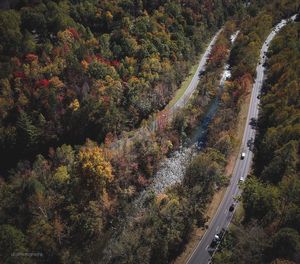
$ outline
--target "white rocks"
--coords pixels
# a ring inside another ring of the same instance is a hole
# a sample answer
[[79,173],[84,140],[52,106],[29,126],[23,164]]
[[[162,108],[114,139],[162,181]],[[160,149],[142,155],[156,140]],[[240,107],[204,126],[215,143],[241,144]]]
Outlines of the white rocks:
[[113,233],[109,241],[107,241],[106,247],[103,253],[104,257],[102,258],[103,263],[109,263],[114,250],[118,245],[119,241],[122,241],[122,237],[126,237],[127,233],[130,232],[130,226],[134,221],[138,215],[142,214],[146,209],[146,202],[153,194],[157,194],[165,192],[167,188],[177,183],[182,181],[185,174],[186,168],[194,154],[196,153],[195,146],[192,146],[188,148],[183,148],[173,153],[171,157],[165,159],[161,164],[157,172],[154,176],[154,179],[151,185],[141,192],[137,199],[134,200],[129,215],[121,219],[120,218],[119,226],[115,228]]
[[175,152],[171,157],[167,159],[161,164],[160,168],[154,177],[153,186],[152,184],[151,188],[155,193],[161,193],[165,191],[167,187],[168,187],[182,181],[186,170],[186,167],[192,155],[192,149],[190,148],[183,148],[182,150],[178,151]]
[[227,64],[225,64],[223,73],[222,74],[220,81],[220,86],[223,86],[226,80],[230,78],[231,77],[231,73],[229,69],[229,65]]
[[173,153],[171,157],[164,160],[161,164],[157,172],[154,176],[154,180],[150,186],[148,186],[146,190],[142,191],[138,198],[133,202],[133,206],[134,206],[136,210],[140,210],[144,208],[144,203],[151,193],[157,194],[165,192],[167,188],[173,185],[182,181],[186,172],[186,168],[189,163],[195,152],[195,147],[194,146],[187,148],[183,148]]

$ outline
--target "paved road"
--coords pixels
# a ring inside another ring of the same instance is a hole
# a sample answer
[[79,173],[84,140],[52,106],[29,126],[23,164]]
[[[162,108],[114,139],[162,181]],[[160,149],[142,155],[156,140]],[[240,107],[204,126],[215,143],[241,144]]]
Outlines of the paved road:
[[185,91],[184,93],[177,101],[169,110],[174,112],[175,111],[185,106],[187,102],[193,93],[196,89],[199,82],[199,76],[200,72],[204,72],[205,71],[205,67],[212,48],[216,41],[218,36],[222,30],[222,27],[215,35],[209,44],[205,52],[200,59],[198,67],[188,87]]
[[[206,49],[199,62],[198,67],[192,79],[187,88],[178,100],[170,107],[167,105],[163,114],[166,120],[172,120],[173,117],[175,113],[186,105],[197,87],[199,82],[199,75],[200,73],[205,71],[205,67],[210,54],[213,47],[220,33],[223,29],[222,27],[214,36]],[[158,124],[157,125],[158,120],[156,119],[152,121],[150,126],[155,130]]]
[[[206,232],[189,259],[187,263],[190,264],[206,264],[210,261],[212,252],[208,252],[210,244],[214,237],[214,235],[220,232],[222,228],[226,229],[231,221],[234,212],[229,212],[229,208],[234,201],[234,197],[237,197],[240,193],[239,187],[238,183],[241,177],[245,179],[250,169],[253,154],[247,146],[247,141],[250,139],[255,137],[255,131],[249,124],[252,117],[257,118],[258,112],[259,99],[256,97],[259,95],[264,76],[264,69],[263,65],[266,58],[264,54],[267,52],[269,44],[280,29],[286,25],[287,20],[283,20],[274,27],[271,33],[270,33],[262,47],[260,54],[260,62],[257,66],[256,70],[257,76],[252,90],[250,102],[247,119],[240,151],[240,153],[245,152],[246,156],[242,161],[239,156],[236,162],[230,183],[223,199],[219,207]],[[290,19],[295,21],[296,15]]]
[[[185,106],[189,100],[191,96],[196,89],[199,82],[199,73],[203,71],[205,71],[205,67],[212,48],[216,41],[218,36],[222,30],[224,28],[221,28],[213,37],[201,58],[197,69],[188,87],[185,91],[172,107],[166,107],[165,110],[168,110],[164,113],[166,119],[170,120],[173,116],[174,113],[179,109]],[[127,141],[133,141],[135,138],[140,136],[140,134],[144,135],[147,131],[146,127],[141,127],[134,131],[133,136],[132,136],[124,141],[123,139],[116,140],[111,146],[112,148],[115,147],[119,146],[123,144]],[[149,122],[148,128],[153,131],[155,131],[158,125],[158,121],[156,117],[155,119]],[[138,133],[140,132],[144,132],[145,133]]]

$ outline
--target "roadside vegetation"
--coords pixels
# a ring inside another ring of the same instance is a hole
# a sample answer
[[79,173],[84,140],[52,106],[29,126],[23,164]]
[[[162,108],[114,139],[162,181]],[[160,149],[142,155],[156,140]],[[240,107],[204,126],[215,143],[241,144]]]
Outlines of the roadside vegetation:
[[[202,226],[205,222],[203,213],[215,190],[225,185],[224,171],[226,160],[234,144],[233,134],[235,119],[246,93],[250,92],[252,73],[239,71],[244,63],[243,58],[230,55],[230,60],[241,67],[233,68],[233,79],[226,83],[222,92],[218,88],[220,77],[231,47],[229,37],[237,29],[236,22],[228,22],[214,47],[205,73],[189,106],[176,116],[171,124],[160,118],[156,132],[146,130],[134,142],[123,140],[124,133],[141,125],[143,120],[164,107],[172,97],[206,42],[228,18],[234,15],[239,18],[246,14],[242,1],[236,0],[229,3],[218,1],[84,1],[71,1],[20,1],[15,10],[0,11],[1,100],[0,139],[1,172],[0,185],[0,238],[1,258],[7,263],[89,263],[102,261],[106,244],[120,220],[130,213],[131,203],[151,182],[160,162],[183,144],[196,128],[209,105],[216,96],[220,95],[220,109],[210,126],[207,138],[207,148],[192,160],[183,182],[161,194],[150,197],[146,205],[147,209],[133,219],[131,229],[118,242],[109,259],[109,263],[167,263],[174,259],[184,247],[194,225]],[[250,15],[245,20],[253,20],[261,6],[255,2],[247,10]],[[19,252],[42,252],[41,259],[13,255]],[[294,11],[290,3],[286,2],[278,18]],[[267,17],[258,28],[271,25]],[[240,44],[235,47],[237,53],[244,40],[243,36],[238,38]],[[247,49],[240,51],[247,54],[253,47],[247,42]],[[123,144],[116,146],[119,139]]]
[[[40,1],[29,5],[21,0],[15,10],[0,11],[1,50],[1,107],[0,134],[1,172],[3,176],[0,182],[0,230],[1,258],[7,263],[27,263],[30,259],[20,256],[14,257],[13,252],[42,252],[42,259],[30,258],[31,263],[41,261],[48,263],[88,263],[101,259],[101,253],[116,221],[127,213],[128,207],[138,193],[150,184],[154,172],[162,159],[182,143],[181,130],[174,129],[161,120],[157,133],[146,132],[144,136],[119,148],[114,148],[114,143],[123,133],[138,126],[143,119],[166,105],[194,62],[195,55],[202,51],[202,46],[235,10],[235,6],[242,8],[242,0],[224,6],[219,1],[202,3],[109,1],[86,1],[79,3],[72,1]],[[172,236],[173,229],[166,228],[171,237],[162,237],[162,242],[155,242],[155,232],[161,232],[162,222],[156,223],[149,219],[154,225],[148,241],[141,245],[147,246],[148,260],[156,259],[160,243],[169,243],[162,253],[165,259],[173,258],[177,247],[188,234],[189,225],[184,204],[178,208],[183,218],[177,222],[182,238]],[[170,209],[171,215],[178,212]],[[181,230],[180,223],[185,223]]]
[[299,263],[300,259],[300,213],[300,204],[299,139],[299,116],[300,110],[299,105],[300,79],[299,65],[300,59],[299,41],[300,23],[296,22],[288,25],[274,38],[269,49],[267,64],[267,78],[262,89],[261,108],[258,121],[258,135],[255,142],[255,152],[253,168],[253,174],[249,176],[243,188],[242,201],[244,212],[243,217],[239,222],[235,222],[227,235],[214,259],[214,263]]
[[113,0],[115,1],[65,1],[20,1],[15,10],[1,10],[0,15],[1,98],[0,143],[1,169],[5,171],[16,164],[21,159],[32,159],[38,154],[47,154],[49,147],[56,147],[65,144],[83,144],[87,137],[102,144],[108,132],[118,137],[123,132],[138,127],[143,119],[147,119],[149,115],[162,109],[170,100],[181,83],[185,78],[207,41],[226,20],[228,16],[233,15],[236,7],[242,8],[242,0],[237,0],[223,5],[221,1],[187,2]]
[[[194,226],[203,226],[206,221],[204,217],[205,209],[215,190],[225,185],[224,169],[226,164],[226,156],[216,148],[211,147],[198,154],[192,159],[190,164],[187,169],[183,182],[171,187],[164,193],[154,194],[148,198],[146,207],[131,217],[130,221],[114,239],[108,250],[111,256],[107,253],[104,260],[105,263],[132,263],[136,261],[146,263],[168,263],[177,257],[183,249],[188,240]],[[166,123],[162,125],[156,135],[163,135],[163,131],[174,131],[181,143],[186,143],[187,139],[191,136],[201,120],[210,103],[216,96],[216,88],[220,81],[220,75],[223,70],[225,61],[228,57],[231,44],[229,40],[231,35],[236,31],[235,23],[231,22],[226,24],[224,32],[221,33],[214,47],[207,66],[207,70],[201,78],[198,88],[189,105],[178,113],[171,124]]]

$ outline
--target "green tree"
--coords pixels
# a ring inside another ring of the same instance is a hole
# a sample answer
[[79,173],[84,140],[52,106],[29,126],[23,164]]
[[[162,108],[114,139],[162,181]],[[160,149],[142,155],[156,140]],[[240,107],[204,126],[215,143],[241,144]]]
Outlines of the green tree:
[[11,225],[3,224],[5,225],[0,225],[0,245],[1,251],[0,249],[1,257],[2,261],[5,261],[5,263],[12,264],[17,262],[20,263],[30,263],[28,259],[28,258],[22,256],[23,253],[24,254],[28,252],[26,244],[26,239],[24,234],[18,229]]
[[21,144],[21,146],[31,147],[37,144],[40,136],[38,128],[34,125],[29,115],[28,115],[23,111],[22,110],[19,117],[17,122],[18,134],[19,140]]
[[21,9],[21,13],[22,27],[23,28],[31,32],[34,32],[39,35],[43,36],[47,36],[47,21],[44,15],[44,13],[39,10],[36,10],[30,7],[25,7]]
[[245,211],[245,217],[246,221],[250,221],[252,218],[256,219],[261,220],[261,224],[264,225],[268,224],[272,222],[273,218],[276,214],[278,206],[278,191],[275,187],[269,186],[260,182],[255,178],[247,179],[243,192],[242,197],[244,205]]
[[88,67],[88,72],[90,76],[91,77],[97,79],[103,79],[108,75],[112,77],[116,77],[116,73],[114,69],[114,68],[111,67],[98,62],[92,62]]
[[21,22],[20,15],[17,11],[13,10],[3,11],[2,9],[0,12],[0,52],[9,55],[7,54],[15,55],[19,50],[22,38],[22,34],[20,30],[20,26]]
[[207,152],[202,153],[196,156],[192,161],[188,167],[186,173],[184,181],[189,187],[199,184],[205,186],[204,188],[208,193],[212,191],[213,183],[218,183],[223,173],[223,169],[221,164],[224,164],[224,156],[220,152],[212,150],[213,149],[208,149]]
[[295,230],[291,228],[282,228],[273,236],[271,249],[269,254],[273,258],[271,259],[280,258],[291,260],[296,260],[295,258],[297,253],[299,253],[300,249],[300,237],[299,233]]

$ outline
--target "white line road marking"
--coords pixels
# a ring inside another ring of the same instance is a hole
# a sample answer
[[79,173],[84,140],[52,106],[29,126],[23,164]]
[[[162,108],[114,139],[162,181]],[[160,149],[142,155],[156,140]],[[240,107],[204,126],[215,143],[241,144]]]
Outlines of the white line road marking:
[[216,229],[216,232],[218,232],[219,228],[219,224]]
[[207,245],[205,249],[206,250],[208,250],[209,245]]

